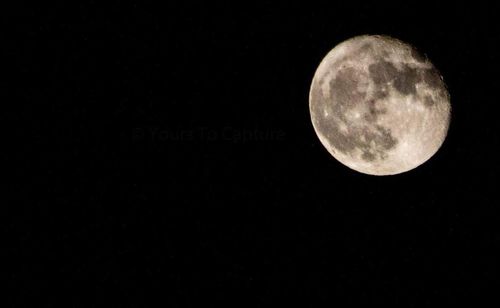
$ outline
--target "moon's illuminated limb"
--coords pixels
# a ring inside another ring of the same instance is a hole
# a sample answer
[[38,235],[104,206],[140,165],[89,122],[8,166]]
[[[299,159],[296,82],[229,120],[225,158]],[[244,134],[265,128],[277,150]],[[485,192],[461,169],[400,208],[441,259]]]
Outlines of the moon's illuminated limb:
[[359,36],[346,41],[335,47],[323,60],[315,73],[310,92],[310,109],[312,122],[319,139],[325,147],[335,158],[348,167],[363,173],[375,175],[390,175],[405,172],[415,168],[425,162],[436,153],[444,141],[449,127],[451,106],[448,92],[440,74],[430,61],[409,45],[395,39],[384,36]]

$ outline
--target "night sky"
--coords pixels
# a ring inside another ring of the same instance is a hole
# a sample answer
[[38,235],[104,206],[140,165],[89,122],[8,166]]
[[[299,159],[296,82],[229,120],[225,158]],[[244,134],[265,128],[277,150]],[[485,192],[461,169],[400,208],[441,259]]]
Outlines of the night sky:
[[[7,132],[16,144],[2,156],[16,170],[7,189],[17,195],[1,212],[9,242],[3,253],[12,260],[7,276],[11,287],[6,307],[28,307],[30,302],[37,302],[36,307],[52,307],[60,302],[66,307],[217,307],[227,303],[233,307],[327,307],[352,307],[362,304],[397,304],[401,307],[431,307],[439,304],[474,303],[495,295],[498,280],[500,240],[498,202],[499,163],[498,68],[500,39],[499,10],[492,6],[407,2],[396,4],[332,4],[301,4],[270,2],[266,4],[166,2],[160,5],[144,1],[91,1],[75,6],[47,5],[5,12],[4,53],[14,69],[5,88],[15,106],[4,113],[12,124]],[[451,96],[452,118],[447,139],[435,156],[417,169],[397,176],[377,177],[358,173],[342,165],[325,150],[314,132],[309,113],[309,88],[319,62],[338,43],[360,34],[385,34],[408,42],[426,54],[443,75]]]

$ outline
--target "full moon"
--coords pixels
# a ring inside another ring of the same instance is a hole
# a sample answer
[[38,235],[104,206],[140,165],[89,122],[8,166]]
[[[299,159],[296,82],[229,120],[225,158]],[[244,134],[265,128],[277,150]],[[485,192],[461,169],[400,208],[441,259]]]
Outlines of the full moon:
[[359,172],[372,175],[393,175],[409,171],[423,164],[437,152],[445,140],[449,126],[451,112],[450,97],[441,74],[430,61],[412,46],[401,41],[387,36],[367,35],[352,38],[341,43],[328,53],[319,66],[314,76],[310,90],[309,103],[311,118],[317,136],[329,153],[344,165]]

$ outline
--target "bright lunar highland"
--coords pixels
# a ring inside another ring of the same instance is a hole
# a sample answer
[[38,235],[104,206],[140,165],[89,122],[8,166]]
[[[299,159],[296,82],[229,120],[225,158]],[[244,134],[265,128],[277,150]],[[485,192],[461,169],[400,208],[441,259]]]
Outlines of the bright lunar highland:
[[436,153],[445,140],[450,122],[451,109],[449,93],[440,73],[428,59],[411,46],[391,37],[366,35],[355,37],[343,42],[330,51],[318,67],[311,85],[309,103],[311,118],[316,133],[324,147],[339,161],[350,168],[362,173],[374,175],[390,175],[402,173],[413,169],[424,163]]

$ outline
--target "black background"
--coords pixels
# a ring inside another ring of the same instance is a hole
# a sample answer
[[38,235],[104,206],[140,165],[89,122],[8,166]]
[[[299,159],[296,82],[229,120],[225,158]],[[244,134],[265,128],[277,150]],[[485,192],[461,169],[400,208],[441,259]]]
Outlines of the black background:
[[[299,307],[352,306],[359,304],[398,304],[409,308],[478,301],[494,294],[498,277],[499,216],[497,211],[498,153],[498,10],[491,6],[410,2],[395,4],[278,3],[254,4],[231,3],[165,3],[160,5],[139,1],[113,1],[104,3],[92,2],[71,7],[48,4],[5,12],[4,53],[13,69],[7,89],[18,104],[4,112],[12,125],[7,134],[19,143],[5,157],[16,173],[8,187],[17,197],[4,208],[4,228],[10,241],[5,251],[12,261],[7,276],[14,291],[8,294],[8,306],[26,306],[34,300],[40,308],[62,303],[67,307],[218,307],[223,303],[238,307],[254,307],[295,305]],[[360,34],[387,34],[412,44],[428,55],[442,74],[450,90],[453,112],[449,135],[439,152],[429,162],[410,172],[390,177],[372,177],[350,170],[331,157],[317,139],[309,116],[308,91],[314,73],[324,55],[339,42]]]

